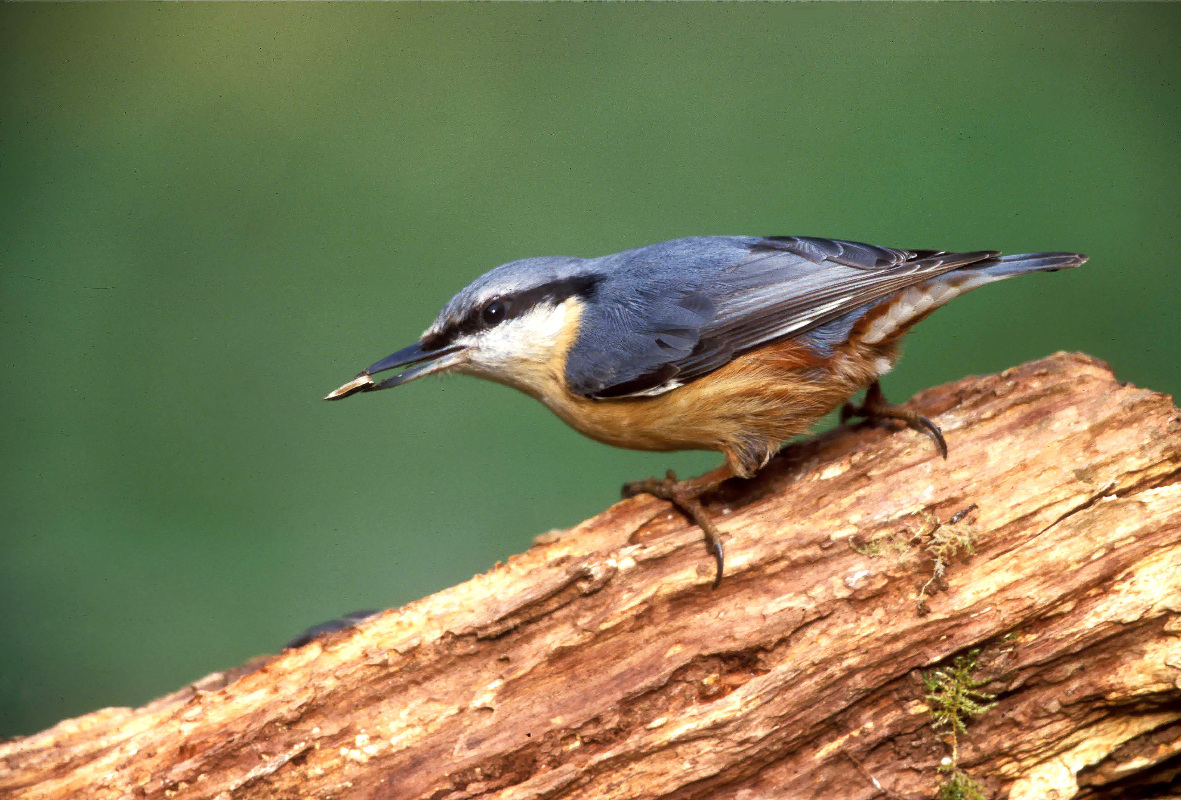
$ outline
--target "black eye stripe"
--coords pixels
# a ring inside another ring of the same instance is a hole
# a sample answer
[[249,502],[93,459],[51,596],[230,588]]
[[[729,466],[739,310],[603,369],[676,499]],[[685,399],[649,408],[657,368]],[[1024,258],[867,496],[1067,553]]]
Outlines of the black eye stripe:
[[[498,325],[507,320],[522,316],[545,301],[558,305],[573,296],[590,297],[599,279],[595,276],[583,276],[553,282],[512,294],[491,298],[472,309],[460,320],[451,322],[437,334],[422,341],[425,350],[434,350],[452,343],[458,336],[475,333]],[[494,311],[490,320],[484,315],[496,302],[503,307],[503,315]]]

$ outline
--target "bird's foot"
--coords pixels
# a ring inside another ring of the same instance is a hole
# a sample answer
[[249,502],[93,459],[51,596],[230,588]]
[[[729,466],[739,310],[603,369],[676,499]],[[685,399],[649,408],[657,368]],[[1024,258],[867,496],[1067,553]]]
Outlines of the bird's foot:
[[879,382],[875,381],[866,391],[865,397],[861,404],[846,403],[840,410],[840,422],[844,425],[850,418],[861,417],[872,424],[887,420],[900,420],[913,429],[931,438],[942,457],[946,459],[948,455],[948,449],[940,428],[928,418],[914,411],[891,405],[884,399]]
[[643,493],[670,502],[702,529],[707,547],[716,562],[716,574],[711,588],[716,589],[720,584],[724,568],[724,550],[719,531],[710,519],[699,499],[700,495],[717,484],[713,482],[705,482],[689,480],[684,481],[678,480],[674,471],[669,470],[664,479],[650,478],[627,482],[622,489],[623,498],[628,498]]

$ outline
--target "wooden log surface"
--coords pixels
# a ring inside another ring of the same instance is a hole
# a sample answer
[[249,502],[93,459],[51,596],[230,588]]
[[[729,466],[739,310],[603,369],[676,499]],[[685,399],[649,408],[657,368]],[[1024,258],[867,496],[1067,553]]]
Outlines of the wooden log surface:
[[[971,720],[956,740],[956,764],[989,798],[1159,797],[1178,789],[1181,769],[1181,415],[1165,395],[1118,383],[1106,365],[1086,356],[1060,354],[991,376],[969,378],[921,393],[910,404],[943,427],[951,457],[940,460],[927,439],[907,429],[845,428],[790,446],[753,481],[730,481],[708,502],[727,547],[727,574],[719,590],[709,591],[713,568],[697,529],[651,497],[629,499],[465,583],[246,668],[219,673],[138,709],[108,708],[0,745],[0,796],[27,798],[819,798],[932,798],[947,779],[949,728],[932,727],[933,700],[921,677],[976,650],[977,676],[997,705]],[[942,543],[944,575],[937,578],[934,555]],[[947,547],[973,541],[975,555]]]

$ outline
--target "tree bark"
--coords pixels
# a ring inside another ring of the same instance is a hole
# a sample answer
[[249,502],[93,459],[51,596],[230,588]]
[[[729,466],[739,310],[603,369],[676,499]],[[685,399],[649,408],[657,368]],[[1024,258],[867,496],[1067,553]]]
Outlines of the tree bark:
[[[1118,383],[1106,365],[1087,356],[1060,354],[1003,372],[927,390],[910,404],[942,426],[951,450],[945,462],[925,437],[905,429],[843,428],[789,447],[752,481],[729,481],[707,502],[727,545],[726,576],[717,592],[700,531],[651,497],[628,499],[570,530],[542,536],[536,546],[470,581],[246,668],[217,674],[139,709],[104,709],[0,746],[0,795],[25,798],[819,798],[932,798],[957,771],[978,782],[985,798],[1153,797],[1181,791],[1181,416],[1165,395]],[[996,696],[995,707],[962,717],[966,730],[932,726],[941,703],[923,676],[947,675],[976,650],[978,692]]]

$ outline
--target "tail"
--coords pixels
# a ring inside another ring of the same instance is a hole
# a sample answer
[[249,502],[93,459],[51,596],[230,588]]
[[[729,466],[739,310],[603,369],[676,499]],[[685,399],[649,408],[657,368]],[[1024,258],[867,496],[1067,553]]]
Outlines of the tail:
[[873,345],[899,335],[937,308],[957,297],[980,286],[1018,275],[1034,272],[1048,272],[1080,266],[1088,260],[1085,254],[1053,252],[990,257],[937,276],[893,294],[880,301],[865,317],[866,329],[860,340]]
[[1080,266],[1089,259],[1086,255],[1074,253],[1051,252],[1001,256],[934,279],[937,281],[949,275],[974,272],[991,276],[992,280],[998,280],[1025,273],[1042,271],[1049,272]]

